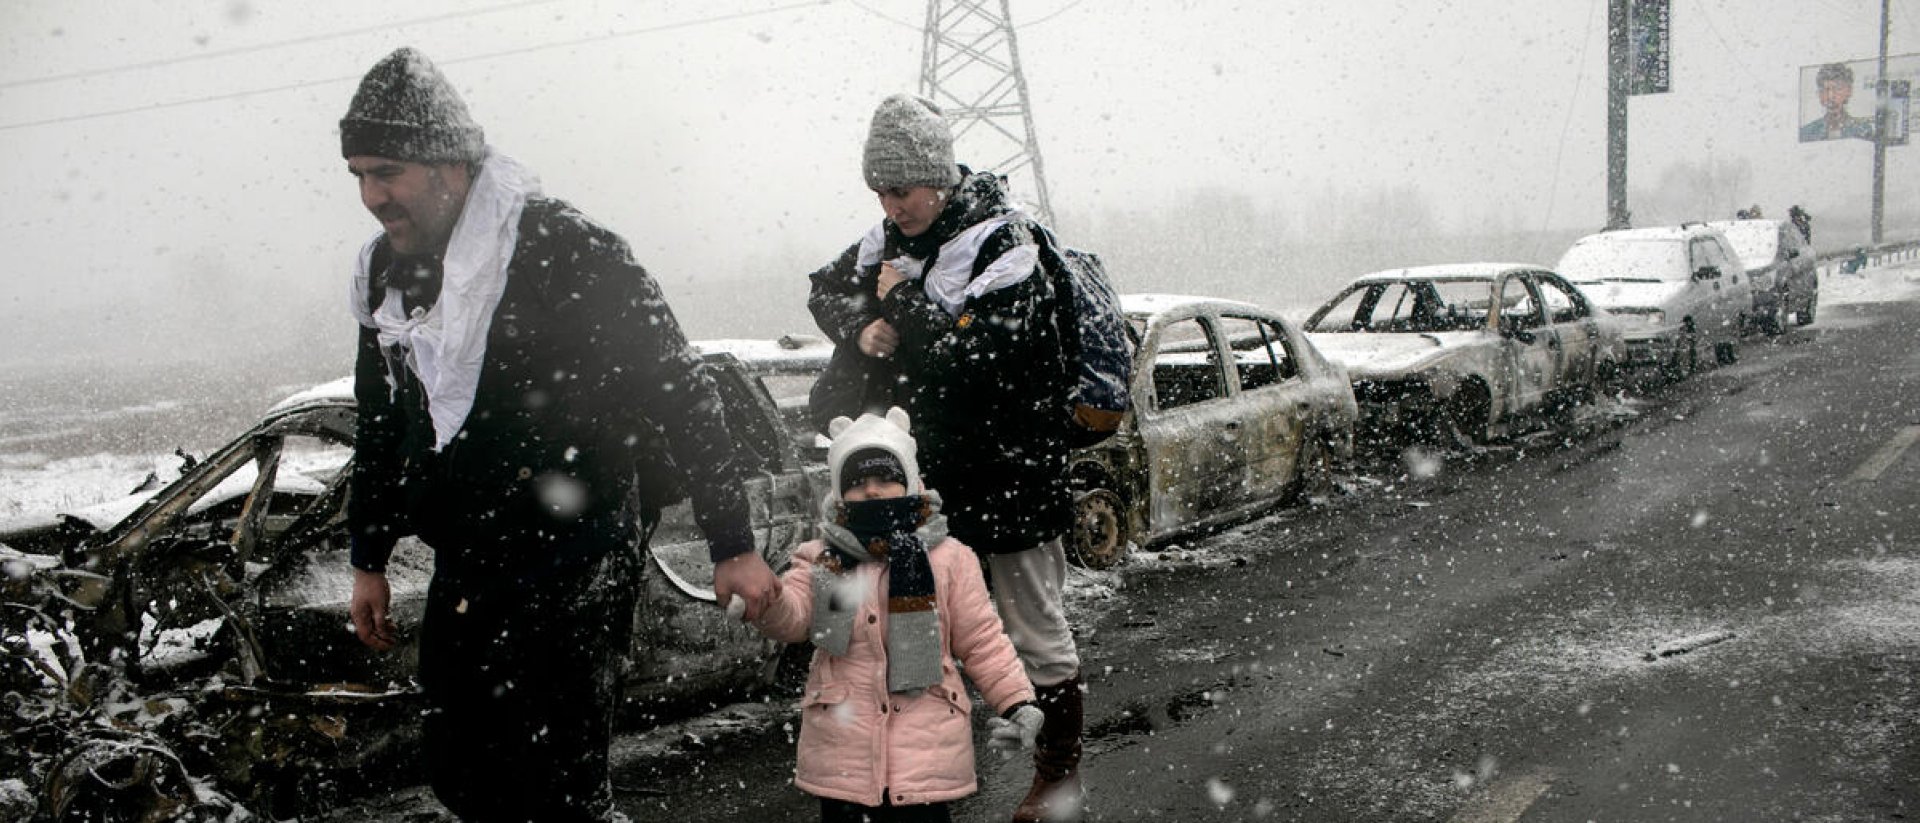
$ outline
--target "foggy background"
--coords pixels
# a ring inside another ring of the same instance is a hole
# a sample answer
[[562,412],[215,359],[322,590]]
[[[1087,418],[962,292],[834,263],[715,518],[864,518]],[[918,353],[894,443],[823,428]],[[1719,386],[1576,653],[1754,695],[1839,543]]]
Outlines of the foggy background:
[[[163,2],[159,0],[6,0],[0,10],[0,383],[8,392],[153,393],[153,365],[186,397],[259,384],[296,385],[348,372],[354,328],[344,306],[351,255],[376,231],[339,156],[337,123],[362,72],[396,46],[415,45],[440,64],[496,146],[540,172],[547,188],[628,238],[694,338],[809,332],[805,278],[881,216],[858,171],[870,110],[887,93],[916,90],[925,6],[920,0],[631,2]],[[1122,291],[1208,292],[1301,313],[1353,276],[1387,266],[1492,258],[1552,263],[1571,240],[1605,223],[1605,0],[1186,2],[1179,0],[1013,0],[1012,10],[1058,225],[1069,242],[1102,252]],[[1876,54],[1879,3],[1871,0],[1672,0],[1672,93],[1631,99],[1630,205],[1636,225],[1723,218],[1752,203],[1778,218],[1794,203],[1809,209],[1822,250],[1867,241],[1872,145],[1864,141],[1796,142],[1800,66]],[[1910,147],[1887,150],[1888,238],[1920,236],[1920,179]],[[1895,4],[1890,52],[1920,52],[1920,18]]]

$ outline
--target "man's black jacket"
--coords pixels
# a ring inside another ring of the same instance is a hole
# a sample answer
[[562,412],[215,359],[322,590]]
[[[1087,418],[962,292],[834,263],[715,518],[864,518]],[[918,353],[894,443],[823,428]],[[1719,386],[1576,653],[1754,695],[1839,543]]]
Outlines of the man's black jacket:
[[436,453],[425,400],[408,369],[391,375],[375,329],[360,328],[355,382],[358,416],[349,516],[355,567],[380,571],[399,536],[415,533],[435,549],[438,566],[478,585],[532,577],[588,562],[631,538],[635,482],[642,507],[656,511],[687,491],[715,562],[754,548],[739,466],[714,385],[688,345],[655,281],[632,258],[625,241],[558,199],[533,199],[526,205],[502,297],[492,319],[473,406],[455,440]]

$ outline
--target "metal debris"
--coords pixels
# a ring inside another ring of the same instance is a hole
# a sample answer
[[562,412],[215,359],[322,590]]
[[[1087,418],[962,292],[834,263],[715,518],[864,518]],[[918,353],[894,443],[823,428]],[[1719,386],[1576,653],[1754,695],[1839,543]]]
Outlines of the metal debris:
[[1731,639],[1737,636],[1730,630],[1715,630],[1678,639],[1661,645],[1643,655],[1644,660],[1651,662],[1660,659],[1689,653],[1695,650]]

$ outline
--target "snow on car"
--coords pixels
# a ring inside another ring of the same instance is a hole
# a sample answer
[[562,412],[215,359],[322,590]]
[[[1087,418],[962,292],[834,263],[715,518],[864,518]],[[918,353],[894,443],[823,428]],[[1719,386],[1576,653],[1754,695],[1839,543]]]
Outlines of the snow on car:
[[1671,379],[1685,378],[1698,368],[1702,343],[1707,345],[1715,362],[1725,365],[1736,360],[1739,338],[1754,304],[1753,285],[1723,232],[1704,224],[1690,223],[1679,226],[1608,231],[1578,239],[1562,256],[1554,270],[1581,288],[1597,305],[1622,319],[1629,367],[1654,366]]
[[1616,369],[1621,350],[1618,326],[1598,312],[1583,292],[1553,272],[1523,263],[1470,263],[1391,270],[1358,277],[1314,312],[1304,326],[1312,343],[1349,373],[1362,411],[1362,430],[1390,442],[1413,439],[1441,442],[1480,442],[1550,418],[1550,414],[1590,400]]
[[1292,322],[1253,304],[1181,295],[1122,295],[1121,304],[1137,343],[1130,410],[1112,438],[1071,454],[1067,475],[1076,492],[1076,526],[1069,540],[1070,555],[1083,565],[1099,569],[1121,561],[1131,544],[1148,545],[1248,517],[1284,501],[1324,493],[1330,483],[1330,462],[1351,453],[1356,407],[1346,373],[1323,357]]
[[1790,317],[1794,325],[1806,326],[1814,322],[1819,296],[1819,285],[1816,258],[1796,227],[1784,220],[1751,219],[1713,222],[1706,224],[1722,231],[1745,269],[1753,287],[1752,321],[1765,333],[1779,335],[1787,329]]

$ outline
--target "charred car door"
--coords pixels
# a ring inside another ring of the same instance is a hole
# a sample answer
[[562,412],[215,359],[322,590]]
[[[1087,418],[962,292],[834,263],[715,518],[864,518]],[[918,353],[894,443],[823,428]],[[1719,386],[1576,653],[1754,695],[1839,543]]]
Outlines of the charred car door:
[[1277,320],[1224,313],[1218,319],[1218,329],[1230,353],[1234,404],[1241,434],[1240,443],[1247,464],[1243,503],[1257,505],[1278,501],[1284,496],[1297,472],[1297,461],[1306,421],[1315,411],[1284,332]]
[[1540,300],[1528,278],[1516,273],[1496,280],[1499,333],[1504,342],[1509,384],[1506,403],[1500,411],[1504,416],[1523,413],[1542,404],[1546,393],[1555,386],[1565,360],[1561,341],[1548,322]]
[[1188,315],[1168,315],[1150,332],[1141,359],[1148,379],[1135,381],[1136,424],[1146,453],[1150,508],[1146,518],[1149,535],[1161,535],[1194,526],[1240,505],[1248,472],[1243,413],[1233,405],[1220,348],[1205,318]]
[[1561,348],[1562,361],[1554,383],[1557,390],[1571,390],[1588,384],[1592,379],[1599,347],[1599,327],[1591,308],[1577,290],[1558,276],[1547,272],[1536,272],[1532,275],[1547,313],[1547,322]]

